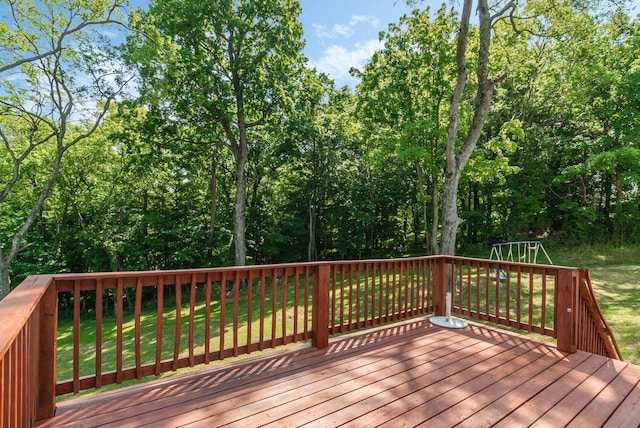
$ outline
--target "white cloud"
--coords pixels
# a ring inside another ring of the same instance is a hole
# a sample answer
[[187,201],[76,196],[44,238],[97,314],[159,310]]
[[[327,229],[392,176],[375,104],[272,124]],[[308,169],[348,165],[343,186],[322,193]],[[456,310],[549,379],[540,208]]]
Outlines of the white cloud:
[[353,16],[349,22],[349,26],[354,26],[362,22],[370,24],[373,27],[378,27],[381,23],[380,19],[374,16],[356,15],[357,16]]
[[366,61],[370,59],[375,51],[381,49],[383,46],[379,40],[367,40],[369,41],[355,43],[352,47],[347,47],[339,45],[332,45],[323,51],[321,57],[317,60],[311,61],[310,65],[319,71],[327,74],[336,81],[337,86],[346,85],[351,85],[355,83],[355,79],[349,74],[349,70],[353,67],[362,69]]
[[339,36],[348,37],[355,33],[354,32],[353,27],[349,25],[337,24],[336,23],[333,27],[333,36]]
[[369,24],[370,27],[375,28],[379,26],[381,21],[377,17],[371,16],[359,15],[355,15],[345,24],[334,24],[330,29],[326,25],[316,24],[312,24],[316,37],[322,40],[328,39],[331,40],[340,37],[349,38],[355,34],[355,27],[361,24]]

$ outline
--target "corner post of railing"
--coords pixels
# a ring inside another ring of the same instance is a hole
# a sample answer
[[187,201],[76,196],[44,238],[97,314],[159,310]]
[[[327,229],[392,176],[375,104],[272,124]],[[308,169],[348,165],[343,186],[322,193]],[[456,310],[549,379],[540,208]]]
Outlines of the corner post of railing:
[[39,319],[39,324],[38,328],[39,332],[38,349],[38,365],[37,384],[38,382],[36,405],[36,420],[50,418],[55,415],[56,405],[56,360],[57,338],[57,292],[55,280],[50,279],[47,289],[40,302]]
[[564,268],[560,268],[557,273],[556,296],[555,318],[554,327],[556,329],[557,345],[557,349],[562,352],[573,353],[577,352],[577,309],[578,287],[578,271],[573,269]]
[[434,264],[434,269],[433,276],[434,280],[433,287],[433,292],[434,314],[437,316],[444,316],[446,312],[446,294],[448,290],[449,273],[448,264],[447,264],[444,256],[437,258]]
[[312,293],[312,328],[314,333],[312,339],[312,345],[319,349],[327,348],[329,335],[329,288],[331,272],[331,265],[328,263],[319,263],[315,266]]

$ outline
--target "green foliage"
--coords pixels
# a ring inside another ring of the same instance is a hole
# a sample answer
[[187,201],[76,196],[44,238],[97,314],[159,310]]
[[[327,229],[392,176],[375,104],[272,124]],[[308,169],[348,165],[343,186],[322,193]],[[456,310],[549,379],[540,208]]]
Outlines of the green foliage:
[[[16,283],[27,274],[43,272],[160,269],[227,265],[235,263],[236,211],[245,208],[247,255],[250,263],[367,257],[430,252],[429,240],[439,238],[444,151],[450,94],[456,76],[455,51],[456,14],[448,9],[414,11],[381,33],[382,47],[356,75],[362,80],[355,90],[337,88],[329,77],[307,69],[301,50],[300,5],[294,1],[187,2],[163,0],[130,15],[130,25],[140,31],[128,39],[126,59],[140,74],[139,98],[121,100],[117,106],[108,106],[93,135],[74,140],[92,129],[89,115],[71,115],[63,139],[55,140],[53,115],[35,119],[35,107],[10,110],[17,105],[45,106],[43,91],[28,89],[27,84],[40,85],[44,62],[14,66],[23,73],[18,82],[3,72],[23,55],[27,46],[7,20],[2,23],[2,77],[0,120],[5,155],[0,157],[0,182],[10,184],[17,158],[23,155],[16,182],[0,203],[0,248],[5,254],[41,192],[61,142],[65,156],[55,185],[21,241],[11,271]],[[487,122],[459,183],[460,244],[485,246],[496,241],[544,237],[567,244],[640,243],[640,168],[640,94],[640,24],[620,11],[598,13],[570,2],[530,1],[513,11],[521,16],[540,15],[540,19],[524,19],[496,22],[488,72],[505,78],[497,87]],[[117,55],[111,45],[96,53],[94,44],[79,52],[64,51],[65,79],[88,104],[103,86],[86,86],[80,76],[93,56],[97,76],[109,69],[103,60]],[[476,82],[468,82],[461,104],[461,128],[469,125]],[[71,3],[86,13],[98,12],[105,2]],[[468,65],[475,63],[477,29],[471,27]],[[42,20],[42,29],[32,40],[43,41],[51,21]],[[246,191],[245,201],[238,206],[238,194]],[[229,47],[242,50],[229,57]],[[78,41],[92,35],[78,32]]]
[[[46,231],[32,231],[61,171],[63,158],[72,148],[88,138],[97,130],[108,111],[111,102],[123,89],[131,77],[124,72],[114,50],[102,32],[108,28],[121,28],[122,9],[126,4],[119,0],[70,1],[46,0],[4,1],[0,6],[4,24],[0,37],[0,174],[0,299],[9,292],[11,266],[18,255],[34,244],[29,238],[48,239]],[[42,265],[43,255],[29,250]]]

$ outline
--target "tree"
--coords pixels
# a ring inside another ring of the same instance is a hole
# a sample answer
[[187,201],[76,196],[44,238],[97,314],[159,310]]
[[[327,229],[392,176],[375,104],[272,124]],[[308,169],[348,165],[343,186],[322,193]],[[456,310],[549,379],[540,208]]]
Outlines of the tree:
[[479,42],[476,73],[477,83],[476,93],[473,102],[473,116],[471,123],[462,140],[462,146],[456,150],[460,132],[459,123],[460,104],[468,78],[467,57],[467,48],[470,26],[470,18],[473,0],[465,0],[460,18],[460,25],[457,37],[456,61],[458,73],[450,104],[449,123],[447,130],[446,162],[443,195],[443,219],[441,243],[441,254],[455,255],[457,229],[463,220],[458,217],[458,189],[461,173],[469,160],[478,142],[490,108],[495,87],[504,79],[504,75],[494,78],[489,77],[489,70],[490,48],[493,24],[509,12],[514,10],[518,2],[513,0],[497,6],[495,11],[490,8],[487,0],[479,0],[477,8],[479,17]]
[[63,157],[69,149],[94,133],[107,113],[110,104],[127,83],[107,39],[97,32],[107,26],[120,26],[124,4],[123,0],[93,1],[24,0],[4,2],[0,9],[3,13],[0,35],[0,76],[2,89],[0,93],[0,136],[2,153],[0,199],[0,209],[3,217],[9,215],[6,206],[15,205],[15,199],[21,197],[19,190],[26,179],[23,170],[29,166],[37,168],[37,176],[32,176],[30,197],[21,200],[19,212],[12,212],[13,219],[1,222],[3,240],[0,244],[0,299],[10,291],[10,266],[20,251],[27,245],[24,240],[49,194],[59,173]]
[[[233,156],[235,168],[234,236],[236,265],[244,265],[246,261],[247,164],[250,158],[249,153],[257,142],[254,131],[271,120],[275,120],[287,98],[287,82],[292,80],[302,64],[302,28],[297,18],[301,10],[297,0],[259,0],[186,2],[175,0],[160,0],[152,4],[147,14],[135,23],[148,37],[131,39],[132,60],[138,63],[142,79],[141,92],[144,100],[150,105],[151,114],[161,118],[161,122],[181,130],[172,138],[199,144],[216,145],[228,149]],[[189,146],[185,144],[182,150],[189,150]]]
[[[525,140],[510,160],[522,170],[521,175],[508,178],[509,197],[502,213],[509,219],[501,236],[554,233],[566,242],[590,242],[601,239],[611,242],[611,234],[621,236],[616,232],[618,220],[623,220],[626,240],[633,236],[628,213],[618,216],[617,209],[634,195],[634,143],[638,108],[637,95],[630,89],[637,80],[634,64],[634,28],[623,13],[594,8],[592,2],[580,5],[575,2],[547,4],[528,1],[530,16],[543,15],[546,19],[522,21],[515,32],[512,25],[497,25],[494,40],[498,40],[495,46],[509,45],[507,55],[500,55],[503,49],[493,52],[492,61],[498,60],[502,69],[508,70],[508,78],[499,86],[487,125],[489,129],[496,129],[515,116],[524,124]],[[616,168],[622,180],[616,184]]]
[[[455,26],[455,15],[443,5],[431,20],[429,8],[423,11],[415,10],[411,15],[402,17],[399,24],[391,24],[381,38],[384,42],[384,48],[374,54],[362,73],[358,73],[362,81],[357,89],[359,114],[370,130],[370,139],[375,140],[381,145],[377,156],[382,164],[389,165],[385,157],[394,151],[400,165],[408,165],[414,168],[418,194],[417,199],[421,202],[424,242],[431,252],[438,253],[440,175],[444,165],[443,159],[446,122],[446,107],[447,99],[455,81],[455,44],[452,37]],[[429,217],[432,221],[431,233],[428,227]],[[431,202],[431,217],[428,207],[429,198]]]

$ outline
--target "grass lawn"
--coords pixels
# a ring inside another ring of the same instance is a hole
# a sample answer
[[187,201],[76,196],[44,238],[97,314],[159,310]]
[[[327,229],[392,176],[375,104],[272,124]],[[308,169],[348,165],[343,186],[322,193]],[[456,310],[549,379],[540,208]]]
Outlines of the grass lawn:
[[625,361],[640,365],[640,247],[609,248],[593,247],[582,247],[578,248],[547,250],[555,264],[585,268],[589,269],[592,281],[599,304],[606,320],[613,331]]
[[[601,246],[561,247],[551,244],[544,243],[546,251],[554,264],[571,267],[585,268],[589,270],[592,282],[600,307],[607,322],[613,331],[624,360],[640,366],[640,246],[614,247]],[[489,258],[492,248],[480,248],[476,247],[465,251],[461,251],[459,255],[468,257]],[[542,336],[538,336],[543,340],[548,340]]]
[[[614,248],[599,247],[557,248],[550,245],[546,249],[554,264],[589,269],[597,297],[605,318],[613,331],[625,361],[640,365],[640,318],[637,314],[640,310],[640,247]],[[72,324],[70,320],[62,320],[59,332],[58,379],[70,378],[72,366],[63,362],[70,360],[72,349]],[[90,374],[95,364],[95,323],[82,320],[82,354],[81,375]],[[155,306],[142,316],[143,361],[153,361],[155,350],[155,329],[156,323]],[[103,371],[115,369],[115,316],[105,316],[103,331],[104,336]],[[165,306],[163,333],[163,358],[170,358],[173,352],[172,340],[176,319],[175,304],[168,301]],[[265,324],[265,337],[269,337],[273,328],[281,333],[281,290],[280,286],[273,297],[267,294],[267,308],[273,308],[277,316],[271,319],[271,313],[264,314],[270,319]],[[200,303],[196,309],[196,343],[203,343],[202,335],[204,318],[204,306]],[[304,301],[300,298],[299,314],[287,313],[286,330],[291,331],[292,318],[298,318],[302,325],[305,321],[302,312]],[[124,367],[133,365],[133,342],[124,343]],[[258,333],[259,309],[254,306],[252,312],[252,337]],[[187,307],[183,306],[181,336],[186,338],[188,311]],[[133,316],[125,314],[125,334],[133,332]],[[240,328],[239,344],[246,343],[247,337],[246,328]],[[467,254],[459,253],[464,256],[489,258],[490,249],[485,256],[477,251]],[[212,325],[219,325],[219,310],[212,313]],[[228,327],[225,332],[225,344],[233,343]],[[212,349],[217,346],[220,337],[212,337]],[[232,313],[231,302],[227,301],[227,314]],[[101,390],[116,388],[124,385],[112,385]],[[286,299],[291,306],[292,296],[287,295]],[[246,319],[246,309],[239,319]],[[187,351],[181,346],[181,356]],[[140,381],[132,381],[124,384],[136,383]],[[199,346],[196,352],[203,351]]]

